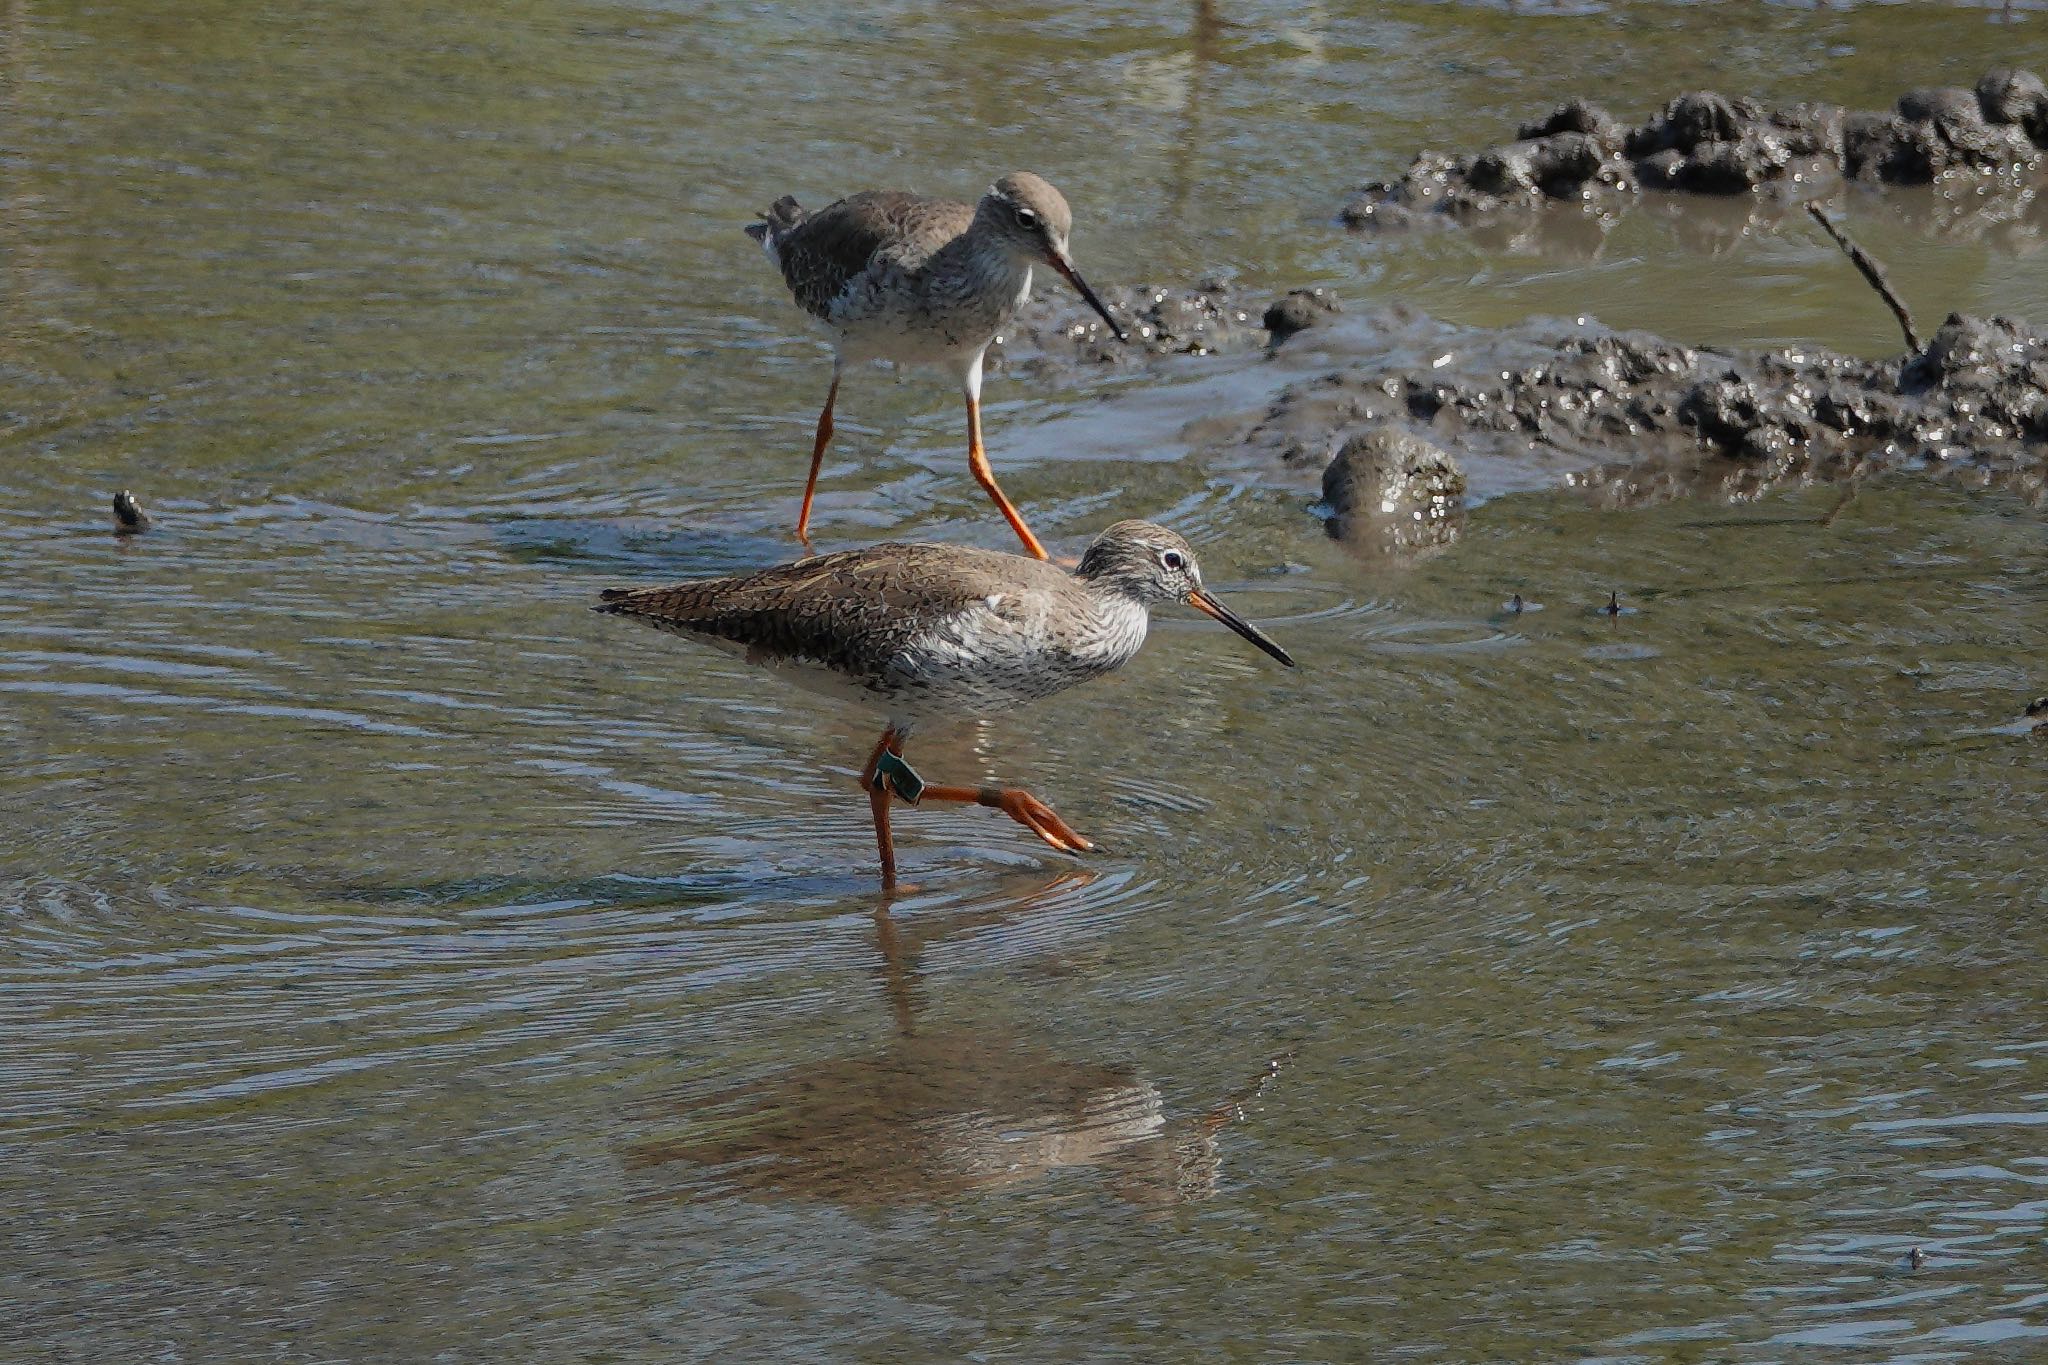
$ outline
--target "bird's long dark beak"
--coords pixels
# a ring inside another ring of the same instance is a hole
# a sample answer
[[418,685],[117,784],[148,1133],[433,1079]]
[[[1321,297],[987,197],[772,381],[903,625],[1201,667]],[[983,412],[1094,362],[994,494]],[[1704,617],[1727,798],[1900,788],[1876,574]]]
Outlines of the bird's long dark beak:
[[1205,589],[1195,589],[1187,598],[1189,605],[1221,622],[1245,639],[1284,665],[1295,668],[1296,663],[1284,649],[1259,629],[1226,607]]
[[1102,318],[1120,342],[1128,342],[1128,337],[1122,328],[1111,315],[1107,308],[1071,263],[1055,249],[1047,257],[1048,263],[1070,283],[1082,297]]

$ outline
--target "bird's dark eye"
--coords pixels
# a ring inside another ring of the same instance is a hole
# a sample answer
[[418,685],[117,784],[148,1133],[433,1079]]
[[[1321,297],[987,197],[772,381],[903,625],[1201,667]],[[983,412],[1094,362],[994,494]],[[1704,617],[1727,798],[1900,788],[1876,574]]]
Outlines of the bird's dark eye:
[[1026,208],[1018,208],[1015,213],[1019,223],[1026,228],[1033,228],[1037,226],[1039,221],[1039,215],[1033,210]]
[[1161,563],[1167,570],[1176,572],[1184,570],[1187,566],[1187,557],[1177,550],[1167,550],[1161,554]]

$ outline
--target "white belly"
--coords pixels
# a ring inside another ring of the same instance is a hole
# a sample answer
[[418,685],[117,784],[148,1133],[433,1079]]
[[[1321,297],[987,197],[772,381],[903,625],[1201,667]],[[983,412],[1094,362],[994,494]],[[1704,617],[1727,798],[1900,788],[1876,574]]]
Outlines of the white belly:
[[944,281],[896,271],[883,271],[864,278],[834,307],[830,323],[842,358],[851,361],[887,359],[903,364],[962,366],[982,352],[1029,296],[1033,272],[1027,266],[1016,274],[1013,289],[946,290]]

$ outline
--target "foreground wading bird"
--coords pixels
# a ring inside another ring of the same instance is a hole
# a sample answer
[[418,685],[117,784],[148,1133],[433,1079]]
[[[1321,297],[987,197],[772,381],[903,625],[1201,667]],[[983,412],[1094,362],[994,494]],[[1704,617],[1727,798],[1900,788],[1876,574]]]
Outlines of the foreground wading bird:
[[596,610],[628,616],[727,649],[751,662],[789,671],[795,680],[827,693],[859,697],[884,709],[889,721],[859,778],[869,795],[885,888],[896,884],[896,863],[888,813],[891,793],[914,805],[924,801],[975,803],[1001,810],[1057,850],[1080,853],[1093,845],[1021,788],[927,785],[902,758],[904,739],[920,721],[994,714],[1112,671],[1132,658],[1145,640],[1150,606],[1181,601],[1220,621],[1285,665],[1294,662],[1278,644],[1217,601],[1203,586],[1194,551],[1178,533],[1142,521],[1123,521],[1102,532],[1073,571],[1018,555],[942,544],[891,544],[821,556],[755,573],[652,588],[607,590]]
[[967,405],[970,469],[1033,557],[1048,555],[997,484],[983,448],[979,402],[984,352],[1029,294],[1034,265],[1048,265],[1069,281],[1121,341],[1126,335],[1073,265],[1069,255],[1070,209],[1059,191],[1037,175],[1016,172],[997,181],[975,206],[896,191],[859,192],[812,214],[786,195],[747,230],[774,259],[799,306],[829,327],[835,347],[833,378],[816,427],[812,462],[795,533],[808,545],[808,526],[822,457],[833,433],[832,415],[843,367],[850,361],[884,358],[902,364],[944,364],[959,373]]

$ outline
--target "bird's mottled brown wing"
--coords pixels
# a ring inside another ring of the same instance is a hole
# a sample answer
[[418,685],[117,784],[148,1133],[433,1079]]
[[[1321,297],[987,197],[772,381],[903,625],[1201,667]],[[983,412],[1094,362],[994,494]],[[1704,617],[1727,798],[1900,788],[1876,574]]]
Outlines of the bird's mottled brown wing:
[[777,260],[786,282],[800,307],[829,322],[832,306],[849,284],[881,254],[912,270],[941,246],[965,232],[973,221],[974,209],[966,204],[896,191],[875,191],[851,195],[807,216],[784,232],[770,226]]
[[1062,569],[1023,557],[966,547],[930,544],[890,544],[807,559],[754,574],[695,581],[664,587],[607,590],[596,610],[630,616],[650,624],[736,644],[758,663],[813,662],[856,676],[871,676],[901,647],[904,640],[994,594],[1050,574],[1064,578]]

